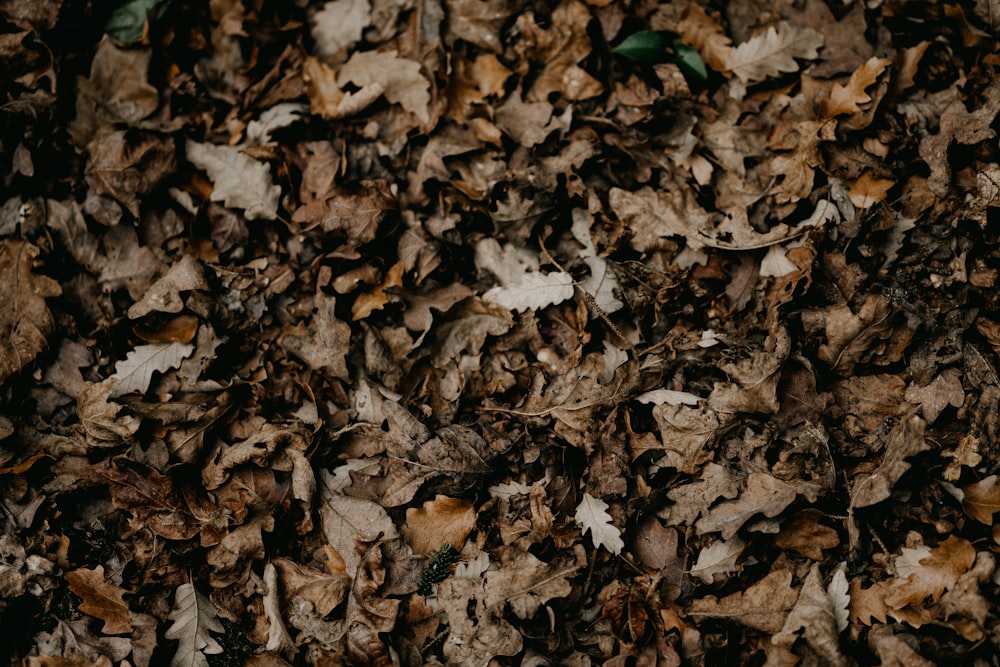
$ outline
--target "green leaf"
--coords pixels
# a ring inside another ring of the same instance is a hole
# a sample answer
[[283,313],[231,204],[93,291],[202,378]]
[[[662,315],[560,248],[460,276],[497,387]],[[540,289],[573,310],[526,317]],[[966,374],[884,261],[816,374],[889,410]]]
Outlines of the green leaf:
[[163,15],[172,0],[125,0],[114,9],[105,26],[105,32],[114,39],[124,44],[134,44],[142,40],[146,33],[146,25],[147,19],[154,20]]
[[666,38],[657,31],[641,31],[631,35],[612,50],[616,54],[641,62],[651,63],[664,61],[668,44]]
[[697,51],[691,47],[683,44],[676,44],[674,61],[683,72],[688,75],[701,80],[707,79],[707,69],[701,57]]

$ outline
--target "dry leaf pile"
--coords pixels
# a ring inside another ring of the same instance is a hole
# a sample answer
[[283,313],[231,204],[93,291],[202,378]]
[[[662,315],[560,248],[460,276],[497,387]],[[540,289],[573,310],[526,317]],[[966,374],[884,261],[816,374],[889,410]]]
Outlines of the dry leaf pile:
[[[4,172],[0,228],[0,660],[35,667],[89,665],[711,665],[996,664],[1000,485],[1000,148],[1000,13],[990,2],[627,2],[623,0],[335,0],[313,4],[234,0],[97,3],[0,0],[0,148]],[[672,62],[630,62],[611,49],[638,30],[657,30],[694,49],[709,70],[703,81]],[[122,44],[104,30],[138,15],[135,40]]]

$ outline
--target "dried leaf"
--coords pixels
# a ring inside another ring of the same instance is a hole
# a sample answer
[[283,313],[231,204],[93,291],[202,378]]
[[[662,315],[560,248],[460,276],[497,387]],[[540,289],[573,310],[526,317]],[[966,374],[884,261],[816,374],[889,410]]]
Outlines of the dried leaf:
[[724,502],[710,509],[708,515],[699,520],[696,526],[699,534],[720,531],[724,539],[731,539],[745,522],[758,513],[768,517],[775,517],[794,501],[799,494],[815,498],[820,490],[818,486],[807,482],[785,482],[767,473],[753,472],[747,476],[746,487],[736,499]]
[[450,544],[456,551],[461,551],[467,537],[475,527],[476,513],[473,505],[470,501],[439,495],[433,501],[426,501],[420,509],[409,508],[406,512],[406,521],[403,531],[415,553],[429,556],[440,548],[442,544]]
[[165,276],[161,278],[144,294],[142,299],[129,308],[128,315],[130,319],[137,319],[153,312],[178,313],[184,308],[184,301],[181,292],[197,290],[208,290],[209,286],[205,279],[201,263],[191,255],[184,255],[172,266]]
[[310,368],[319,371],[327,371],[331,376],[345,380],[350,379],[346,358],[350,343],[351,331],[350,326],[336,317],[336,298],[322,293],[317,293],[315,297],[317,311],[307,327],[300,326],[282,336],[281,343],[284,348],[307,363]]
[[173,622],[167,630],[164,637],[180,641],[178,647],[171,661],[170,667],[208,667],[207,655],[222,653],[224,649],[210,633],[221,633],[225,630],[218,619],[217,610],[210,600],[195,589],[191,583],[185,583],[177,588],[174,606],[168,618]]
[[[899,578],[893,582],[886,604],[895,609],[922,604],[927,597],[937,600],[945,590],[953,587],[958,580],[974,563],[976,556],[976,551],[970,541],[951,535],[933,550],[904,548],[896,563]],[[918,561],[915,565],[907,562],[905,567],[900,567],[906,559]]]
[[728,540],[717,540],[699,552],[697,561],[690,570],[690,574],[698,578],[707,584],[713,583],[715,574],[728,574],[737,571],[736,561],[742,553],[746,545],[738,536]]
[[205,170],[214,184],[211,200],[223,202],[226,206],[243,209],[247,219],[276,219],[281,191],[280,186],[273,184],[269,166],[244,154],[239,146],[228,146],[200,143],[188,140],[186,144],[186,156],[197,168]]
[[764,578],[741,591],[720,599],[710,596],[693,600],[687,614],[693,617],[706,616],[725,619],[771,634],[775,634],[781,631],[789,614],[798,599],[799,591],[791,587],[792,571],[783,569],[777,569],[772,571]]
[[797,514],[790,520],[783,524],[781,530],[775,539],[775,546],[782,549],[791,549],[814,561],[823,561],[822,549],[833,549],[840,545],[840,537],[836,530],[818,523],[823,515],[819,510],[807,509]]
[[318,54],[325,57],[335,56],[341,51],[352,46],[361,39],[364,29],[371,23],[371,7],[368,0],[333,0],[324,4],[322,9],[314,14],[311,21],[311,31]]
[[606,512],[609,506],[603,501],[585,492],[580,503],[576,508],[575,519],[585,532],[590,531],[591,540],[596,548],[604,547],[613,554],[618,555],[624,546],[619,529],[613,524],[611,516]]
[[54,332],[55,323],[44,298],[58,296],[63,292],[54,280],[33,272],[34,261],[40,251],[28,242],[7,238],[0,241],[0,386],[33,361],[37,355],[47,347],[47,336]]
[[137,391],[145,393],[148,389],[155,373],[162,373],[168,370],[178,368],[183,360],[194,351],[194,345],[174,342],[163,344],[150,344],[137,347],[128,353],[125,359],[116,363],[115,372],[109,379],[114,385],[109,397],[113,398]]
[[[842,599],[835,602],[824,587],[819,564],[815,563],[810,569],[794,607],[789,614],[781,631],[771,639],[774,644],[791,648],[796,641],[799,630],[803,630],[802,636],[819,657],[822,664],[834,667],[841,667],[850,664],[840,649],[838,638],[840,630],[838,626],[838,616],[846,612],[845,607],[840,607]],[[842,577],[842,571],[838,570]]]
[[726,63],[732,49],[731,40],[720,25],[706,13],[705,9],[692,1],[686,8],[678,27],[683,42],[690,45],[697,50],[705,64],[719,72],[727,70]]
[[860,105],[870,102],[872,98],[864,91],[870,86],[876,82],[879,76],[891,62],[890,60],[873,57],[856,69],[845,85],[835,84],[830,93],[830,97],[822,102],[821,106],[823,114],[827,117],[832,117],[842,114],[852,114],[861,111]]
[[924,439],[925,421],[918,416],[914,415],[900,421],[891,431],[887,440],[885,453],[881,465],[872,473],[863,477],[854,484],[851,496],[851,508],[869,507],[888,499],[896,482],[911,467],[906,459],[930,448]]
[[578,552],[575,559],[559,558],[550,563],[546,564],[528,552],[512,546],[500,548],[497,554],[498,569],[485,572],[485,604],[499,614],[507,605],[519,619],[529,619],[535,616],[540,606],[553,599],[566,597],[571,593],[572,587],[567,578],[573,576],[585,561]]
[[89,615],[104,621],[102,632],[109,635],[130,633],[132,629],[129,609],[123,598],[124,591],[119,587],[113,585],[105,580],[103,566],[98,565],[94,570],[82,568],[68,572],[65,576],[71,591],[83,600],[79,609]]
[[381,87],[384,95],[389,102],[399,104],[402,108],[416,116],[421,123],[429,122],[430,83],[420,73],[420,64],[414,61],[397,56],[397,51],[365,51],[354,53],[347,63],[343,65],[338,74],[338,82],[342,87],[348,82],[355,84],[363,89],[367,86],[377,85]]
[[982,480],[962,488],[963,496],[961,500],[963,509],[970,517],[988,526],[993,526],[993,515],[1000,510],[1000,486],[997,475],[992,475]]
[[866,171],[851,183],[849,194],[850,200],[857,208],[864,209],[869,208],[885,200],[888,190],[895,185],[895,181],[888,179],[875,178],[870,171]]
[[794,59],[815,59],[818,55],[818,49],[822,47],[824,42],[823,35],[811,29],[793,26],[783,21],[776,26],[770,26],[765,33],[756,36],[739,45],[730,52],[726,60],[726,68],[735,75],[745,84],[753,83],[789,72],[798,71],[798,65]]

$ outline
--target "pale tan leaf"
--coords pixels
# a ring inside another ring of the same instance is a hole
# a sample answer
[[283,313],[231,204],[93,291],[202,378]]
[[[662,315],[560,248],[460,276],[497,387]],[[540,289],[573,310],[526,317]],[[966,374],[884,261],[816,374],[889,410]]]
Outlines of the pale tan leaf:
[[593,544],[596,548],[604,547],[613,554],[618,555],[624,546],[624,542],[621,537],[620,531],[612,522],[611,516],[607,513],[608,505],[603,501],[584,492],[583,497],[576,510],[575,519],[585,533],[589,530]]
[[199,143],[189,140],[186,145],[186,154],[191,163],[206,172],[214,185],[211,201],[222,201],[225,206],[243,209],[247,219],[276,219],[281,189],[273,182],[269,166],[244,154],[239,146],[229,146]]
[[782,21],[776,26],[769,27],[766,32],[751,38],[731,51],[726,60],[726,67],[745,84],[758,82],[784,73],[797,71],[799,66],[795,59],[815,59],[818,55],[818,49],[822,47],[824,42],[823,35],[811,29],[794,26]]
[[710,596],[693,600],[688,609],[688,615],[694,617],[705,616],[724,619],[771,634],[780,632],[789,613],[797,601],[799,592],[791,587],[792,575],[791,570],[781,569],[770,572],[766,577],[741,591],[720,599]]
[[371,23],[371,7],[368,0],[333,0],[324,4],[322,9],[314,14],[311,20],[311,33],[315,42],[317,55],[328,57],[334,56],[342,50],[352,46],[361,39],[364,29]]
[[211,601],[196,590],[192,584],[186,583],[179,586],[176,590],[174,607],[168,617],[172,622],[165,634],[165,638],[179,641],[178,647],[170,663],[170,667],[208,667],[207,654],[218,654],[223,652],[223,648],[210,633],[222,633],[224,629],[218,618],[217,610]]
[[736,562],[746,545],[738,536],[728,540],[718,540],[700,551],[696,562],[690,570],[690,574],[698,578],[707,584],[713,583],[715,574],[728,574],[736,571]]
[[849,197],[852,203],[857,207],[863,209],[868,208],[885,200],[887,193],[895,184],[893,180],[874,177],[870,171],[865,171],[860,177],[851,182]]
[[128,353],[125,359],[116,363],[115,373],[109,378],[114,384],[109,397],[114,398],[136,391],[144,392],[148,389],[154,373],[162,373],[168,370],[178,368],[185,357],[193,353],[194,345],[174,342],[162,344],[150,344],[137,347]]
[[376,84],[382,87],[384,96],[389,102],[398,104],[414,115],[423,123],[429,121],[430,83],[420,72],[420,65],[415,61],[397,56],[397,51],[378,52],[374,51],[354,52],[351,58],[338,72],[338,83],[343,87],[348,81],[362,88]]
[[789,614],[781,631],[772,638],[773,643],[791,648],[798,637],[798,632],[802,629],[802,636],[819,657],[822,664],[832,667],[843,667],[849,664],[839,647],[837,611],[824,586],[819,564],[815,562],[807,575],[797,601]]

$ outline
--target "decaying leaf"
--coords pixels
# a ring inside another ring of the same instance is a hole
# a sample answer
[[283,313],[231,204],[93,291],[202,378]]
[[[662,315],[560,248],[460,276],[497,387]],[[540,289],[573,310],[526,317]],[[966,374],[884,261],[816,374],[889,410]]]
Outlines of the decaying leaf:
[[54,331],[55,323],[44,298],[59,296],[62,292],[57,282],[32,270],[39,250],[28,242],[4,238],[0,243],[0,342],[0,385],[29,364],[47,347],[47,337]]
[[430,99],[429,89],[430,85],[420,72],[420,67],[417,62],[398,56],[396,51],[379,52],[356,52],[338,72],[338,81],[342,86],[349,81],[363,89],[367,86],[376,85],[382,88],[382,93],[389,102],[399,104],[402,108],[411,113],[423,124],[430,119],[428,107]]
[[737,571],[736,562],[746,546],[738,536],[728,540],[717,540],[699,552],[697,560],[690,570],[691,575],[697,577],[707,584],[713,583],[715,574],[728,574]]
[[774,644],[791,648],[795,641],[797,633],[802,629],[802,636],[824,664],[838,667],[850,664],[847,658],[840,649],[838,636],[847,624],[847,601],[846,578],[839,568],[834,576],[839,588],[835,590],[835,583],[831,582],[829,589],[825,589],[819,564],[814,564],[806,577],[797,601],[789,614],[781,631],[772,638]]
[[371,7],[368,0],[332,0],[324,4],[321,10],[314,14],[311,21],[311,33],[315,41],[317,54],[328,57],[335,56],[344,49],[351,46],[360,40],[363,32],[370,22]]
[[923,547],[914,549],[904,548],[896,561],[897,577],[886,600],[886,604],[893,609],[900,609],[907,606],[922,604],[927,597],[936,600],[946,590],[954,586],[961,575],[971,568],[976,558],[976,551],[970,542],[955,536],[950,536],[934,549]]
[[742,591],[720,599],[710,596],[694,600],[689,609],[689,614],[695,617],[706,616],[724,619],[771,634],[778,634],[782,629],[799,596],[799,591],[791,586],[793,573],[789,570],[775,569],[762,579]]
[[851,508],[867,507],[882,502],[890,496],[897,480],[911,467],[906,459],[927,449],[931,446],[925,441],[924,434],[926,423],[919,417],[914,415],[900,421],[889,434],[884,457],[880,466],[874,472],[859,479],[854,485],[851,495]]

